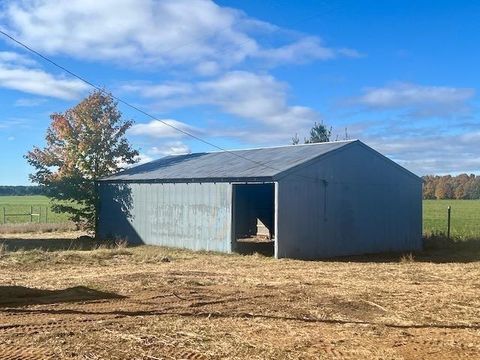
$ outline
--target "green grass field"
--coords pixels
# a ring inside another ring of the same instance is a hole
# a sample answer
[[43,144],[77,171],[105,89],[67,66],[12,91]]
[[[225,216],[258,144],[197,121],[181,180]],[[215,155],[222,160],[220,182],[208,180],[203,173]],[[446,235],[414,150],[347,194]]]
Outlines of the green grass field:
[[480,238],[480,200],[424,200],[423,205],[423,228],[425,234],[438,233],[447,233],[447,207],[451,205],[451,235],[458,237],[475,237]]
[[33,222],[63,223],[68,221],[68,214],[59,214],[55,213],[51,210],[51,206],[49,198],[45,196],[36,195],[34,196],[0,196],[0,224],[4,224],[4,211],[6,215],[5,218],[5,223],[23,223],[30,222],[32,218],[28,215],[18,216],[12,216],[8,214],[29,214],[32,209],[34,213],[41,215],[32,217]]

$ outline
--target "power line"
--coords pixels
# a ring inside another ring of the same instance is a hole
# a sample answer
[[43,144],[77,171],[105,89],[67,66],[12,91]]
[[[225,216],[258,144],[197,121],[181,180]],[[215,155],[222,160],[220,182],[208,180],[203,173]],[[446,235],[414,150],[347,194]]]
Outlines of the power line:
[[0,33],[24,48],[31,52],[40,57],[44,60],[83,82],[97,90],[105,94],[111,95],[114,99],[123,104],[141,113],[146,116],[158,121],[159,121],[165,125],[170,127],[183,134],[189,136],[206,144],[214,147],[220,150],[225,150],[220,147],[214,144],[202,139],[197,136],[175,126],[163,120],[157,118],[134,105],[133,105],[122,99],[108,92],[104,89],[81,76],[69,70],[63,66],[54,61],[20,41],[16,39],[12,36],[1,30],[0,29]]
[[178,127],[169,123],[150,114],[138,107],[120,98],[109,92],[85,78],[77,74],[44,55],[0,29],[0,33],[22,47],[51,64],[90,86],[104,94],[112,96],[112,98],[128,107],[129,107],[154,120],[158,121],[167,126],[181,133],[205,144],[242,159],[267,168],[277,171],[283,171],[269,165],[246,157],[217,145]]
[[[134,110],[175,130],[198,141],[224,152],[250,162],[278,172],[284,172],[282,170],[261,162],[246,157],[217,145],[211,142],[173,125],[150,114],[138,107],[118,97],[95,84],[89,80],[75,73],[22,42],[11,35],[0,29],[0,33],[15,43],[49,63],[69,74],[102,93],[110,96],[117,101]],[[336,182],[328,181],[325,179],[312,177],[299,174],[292,174],[295,176],[316,182],[321,181],[323,182],[325,187],[328,183],[339,184],[348,184],[343,182]],[[316,17],[322,14],[315,14],[297,22],[299,23]],[[273,32],[279,31],[281,29],[275,29]],[[180,46],[182,47],[190,44],[185,44]],[[242,45],[242,43],[236,45]]]
[[[77,74],[63,66],[4,31],[0,28],[0,33],[15,43],[20,46],[58,68],[104,94],[109,95],[118,102],[123,104],[128,107],[137,111],[142,114],[167,126],[181,133],[205,144],[219,150],[261,166],[268,168],[272,170],[281,172],[282,170],[269,165],[243,156],[237,153],[224,148],[213,143],[167,122],[154,116],[138,107],[133,105],[103,88],[95,84],[86,78]],[[310,20],[323,14],[321,13],[312,14],[289,25],[290,26]],[[190,42],[171,49],[171,51],[193,44],[195,42]],[[229,27],[225,27],[214,33],[213,36],[215,36]],[[270,32],[273,33],[280,31],[281,27],[277,27]],[[249,42],[247,39],[246,41],[238,43],[237,46],[241,46]],[[317,181],[319,179],[304,176],[300,176]]]

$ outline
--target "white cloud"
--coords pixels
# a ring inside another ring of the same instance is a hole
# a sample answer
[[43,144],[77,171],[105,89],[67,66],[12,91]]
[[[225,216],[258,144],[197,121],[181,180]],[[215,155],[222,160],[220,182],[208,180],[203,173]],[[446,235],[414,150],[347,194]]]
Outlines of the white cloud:
[[[4,19],[5,27],[23,41],[49,54],[64,54],[83,59],[112,60],[122,64],[147,65],[189,65],[194,67],[199,74],[208,75],[216,74],[221,68],[228,68],[249,58],[261,58],[276,62],[296,62],[308,60],[326,60],[338,56],[355,56],[359,54],[354,50],[336,49],[325,46],[319,38],[311,36],[304,38],[299,34],[291,33],[287,36],[273,25],[253,19],[239,10],[220,6],[211,0],[101,0],[73,0],[67,1],[47,0],[25,0],[20,2],[7,1],[0,12]],[[254,37],[259,33],[269,35],[276,34],[279,39],[289,38],[289,43],[270,49],[264,48]]]
[[50,54],[66,54],[81,58],[112,60],[131,63],[155,63],[160,64],[195,63],[212,57],[218,48],[224,47],[233,52],[232,57],[241,59],[257,47],[256,42],[235,28],[237,22],[243,18],[242,14],[235,10],[221,7],[210,1],[167,0],[163,1],[143,0],[73,0],[66,2],[51,0],[36,1],[28,0],[20,3],[11,1],[3,13],[8,20],[8,27],[12,30],[24,41],[30,44],[35,44],[37,48]]
[[152,147],[148,150],[148,154],[156,156],[177,155],[187,154],[191,152],[189,146],[180,141],[175,141],[173,142],[168,142],[164,144],[157,146]]
[[264,124],[286,128],[301,126],[307,124],[311,124],[313,120],[318,120],[318,114],[310,108],[299,106],[288,106],[287,93],[288,89],[287,85],[278,81],[270,75],[258,75],[246,72],[231,72],[216,80],[199,84],[200,91],[206,93],[210,103],[220,106],[225,112],[245,118],[249,119],[253,119]]
[[38,106],[46,102],[47,100],[48,99],[40,98],[20,98],[15,101],[14,106],[21,107],[33,107]]
[[28,57],[18,53],[9,51],[0,51],[0,63],[14,63],[18,65],[35,65],[36,63],[35,61],[29,58]]
[[195,68],[196,73],[200,74],[198,75],[209,76],[214,75],[220,72],[221,68],[219,64],[217,62],[213,61],[203,61],[205,62],[200,62]]
[[118,167],[121,168],[125,169],[133,167],[139,165],[147,163],[152,161],[156,159],[155,158],[143,153],[141,153],[135,158],[136,162],[132,164],[128,163],[118,160],[117,163]]
[[354,58],[363,58],[367,56],[365,54],[360,52],[357,50],[349,48],[341,48],[336,50],[337,54],[347,57]]
[[173,96],[179,96],[191,94],[193,91],[193,87],[190,83],[172,82],[167,82],[162,84],[156,85],[152,85],[148,83],[144,82],[137,82],[137,83],[125,85],[120,88],[124,91],[138,93],[146,97],[155,98],[165,98]]
[[163,157],[169,155],[178,155],[187,154],[191,152],[190,148],[185,144],[180,141],[174,141],[170,142],[166,142],[161,145],[152,147],[145,152],[141,152],[136,158],[137,162],[133,164],[119,163],[119,167],[128,168],[147,163],[152,161],[160,157]]
[[124,167],[127,168],[147,163],[153,161],[158,158],[170,155],[181,155],[191,153],[190,148],[185,144],[180,141],[173,141],[164,143],[158,146],[154,146],[148,149],[146,153],[140,153],[137,158],[137,162],[134,164],[120,164]]
[[79,80],[55,76],[42,70],[34,61],[27,58],[22,55],[10,52],[0,52],[0,87],[16,90],[27,93],[44,96],[68,100],[77,98],[82,93],[89,87]]
[[352,103],[366,106],[372,109],[408,109],[417,115],[447,115],[455,112],[464,111],[468,108],[466,102],[471,99],[475,94],[474,89],[468,88],[459,88],[443,86],[424,86],[415,84],[403,83],[396,83],[389,86],[378,88],[369,88],[365,89],[364,94],[356,98],[352,99]]
[[131,167],[143,164],[150,162],[154,160],[154,158],[146,154],[142,153],[140,153],[137,158],[138,161],[134,164],[130,164],[123,167]]
[[10,119],[6,120],[0,120],[0,129],[7,129],[17,127],[24,126],[27,121],[24,119]]
[[[315,121],[320,121],[320,115],[312,109],[304,106],[293,106],[288,104],[288,86],[269,75],[261,75],[243,71],[231,71],[213,80],[191,83],[183,83],[152,85],[143,84],[136,87],[126,86],[123,90],[134,91],[155,102],[157,108],[164,110],[179,107],[202,105],[208,105],[217,107],[223,112],[245,120],[241,121],[238,120],[230,125],[220,124],[211,127],[208,134],[214,136],[226,136],[247,139],[252,142],[265,143],[273,141],[283,142],[288,141],[297,132],[301,132],[312,126]],[[159,136],[164,136],[166,131],[170,137],[174,134],[171,130],[154,122],[148,124],[137,124],[135,130],[141,129],[142,134],[154,134],[159,129]]]
[[303,63],[315,60],[329,60],[341,56],[356,58],[362,57],[362,55],[356,50],[344,48],[340,49],[336,49],[325,46],[319,37],[307,36],[293,43],[280,47],[268,49],[259,49],[257,57],[272,61],[275,63]]
[[347,125],[349,134],[353,138],[358,138],[390,158],[419,175],[432,174],[441,174],[467,172],[480,173],[480,148],[478,144],[480,140],[479,119],[470,119],[463,121],[457,120],[457,126],[452,128],[451,123],[440,119],[435,119],[418,122],[413,122],[407,118],[397,116],[386,120],[379,118]]
[[425,136],[419,136],[405,137],[395,136],[379,138],[369,138],[365,139],[367,143],[401,164],[419,175],[432,174],[443,174],[465,172],[480,173],[480,150],[478,146],[478,142],[480,138],[480,133],[476,132],[475,136],[444,134]]
[[[194,127],[179,121],[172,119],[164,119],[160,120],[153,120],[147,123],[140,123],[133,125],[129,132],[132,135],[140,135],[152,137],[157,138],[176,138],[185,136],[185,134],[173,128],[174,127],[183,131],[190,133],[200,133],[200,130]],[[167,124],[172,126],[165,125]]]
[[14,136],[10,136],[6,139],[9,141],[14,141],[15,139],[15,137]]

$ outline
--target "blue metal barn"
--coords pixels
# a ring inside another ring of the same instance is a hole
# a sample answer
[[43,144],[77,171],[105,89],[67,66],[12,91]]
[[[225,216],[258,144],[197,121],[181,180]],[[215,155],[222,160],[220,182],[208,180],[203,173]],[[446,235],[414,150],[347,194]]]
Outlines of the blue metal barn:
[[336,256],[384,252],[417,250],[421,248],[422,221],[422,181],[419,177],[357,140],[325,143],[170,156],[142,165],[134,167],[99,181],[101,203],[99,219],[99,236],[124,238],[131,242],[203,250],[246,253],[256,251],[269,253],[277,258],[315,259]]

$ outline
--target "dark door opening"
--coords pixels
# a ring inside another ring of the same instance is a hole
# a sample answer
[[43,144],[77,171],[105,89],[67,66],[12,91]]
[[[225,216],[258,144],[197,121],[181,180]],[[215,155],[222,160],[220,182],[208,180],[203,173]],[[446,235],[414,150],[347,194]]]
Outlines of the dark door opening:
[[267,256],[274,256],[275,226],[275,190],[273,182],[265,184],[233,184],[233,229],[232,233],[233,237],[232,250],[237,253],[246,254],[260,253]]

